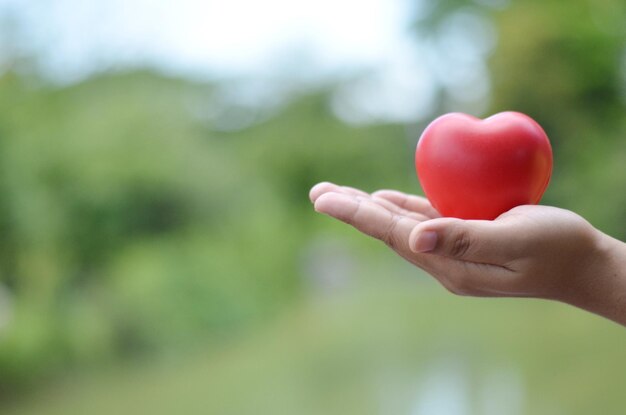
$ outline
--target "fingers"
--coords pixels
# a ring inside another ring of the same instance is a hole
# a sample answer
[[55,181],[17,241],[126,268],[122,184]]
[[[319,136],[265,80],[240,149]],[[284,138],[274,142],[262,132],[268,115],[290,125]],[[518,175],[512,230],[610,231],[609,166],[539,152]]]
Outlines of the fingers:
[[390,211],[394,213],[399,215],[408,217],[420,222],[432,219],[425,215],[418,213],[406,210],[385,199],[374,196],[371,196],[370,199],[374,202],[384,207]]
[[519,229],[513,229],[510,221],[467,221],[451,218],[441,218],[426,199],[390,190],[382,190],[370,195],[360,190],[325,182],[312,187],[310,194],[316,211],[327,214],[351,225],[360,231],[384,242],[406,259],[427,271],[449,290],[457,294],[480,296],[526,296],[514,266],[516,259],[521,257],[524,248]]
[[440,218],[423,222],[414,229],[410,237],[410,247],[415,252],[427,252],[458,260],[479,263],[506,266],[522,255],[524,244],[519,235],[519,230],[513,229],[504,222],[475,220],[464,220],[452,218]]
[[325,193],[331,192],[342,193],[348,194],[356,196],[370,197],[369,194],[361,190],[346,186],[339,186],[335,184],[328,182],[321,182],[312,187],[310,191],[309,196],[310,200],[314,203],[318,197]]
[[519,248],[516,244],[516,238],[511,236],[511,230],[505,225],[491,221],[468,221],[451,218],[440,218],[420,223],[413,230],[409,239],[410,249],[415,253],[413,262],[428,272],[441,282],[449,291],[461,295],[484,296],[523,296],[527,295],[519,286],[519,274],[513,265],[517,257]]
[[331,192],[340,193],[357,197],[367,198],[380,205],[392,212],[399,215],[407,216],[419,221],[429,220],[431,217],[418,212],[407,210],[399,206],[387,199],[371,195],[361,190],[347,186],[341,186],[328,182],[323,182],[313,186],[309,194],[309,196],[312,202],[314,202],[323,194]]
[[413,228],[420,222],[414,219],[394,213],[369,198],[334,192],[327,192],[316,198],[314,206],[316,211],[327,214],[351,225],[360,231],[382,241],[401,254],[410,254],[409,243],[409,237]]
[[[315,210],[333,217],[351,225],[360,231],[384,242],[406,259],[425,270],[439,280],[449,291],[461,295],[488,296],[507,296],[514,288],[515,272],[499,265],[466,261],[467,252],[455,252],[456,257],[451,257],[449,245],[458,234],[452,232],[446,233],[444,224],[431,223],[442,220],[437,219],[422,223],[406,216],[395,214],[369,198],[336,192],[328,192],[319,196],[315,202]],[[424,224],[430,224],[425,232],[436,232],[435,245],[429,253],[416,253],[413,245],[415,244],[413,234],[420,234],[415,230]],[[441,232],[442,238],[438,238],[437,231]]]
[[380,190],[373,193],[372,196],[385,199],[393,203],[403,209],[424,215],[432,219],[437,218],[441,216],[432,206],[428,199],[418,196],[410,195],[394,190]]
[[525,244],[519,230],[512,228],[509,223],[494,221],[463,220],[451,218],[440,218],[420,223],[413,230],[409,239],[410,249],[416,253],[415,260],[417,265],[427,270],[452,292],[463,295],[514,296],[526,296],[531,294],[524,291],[517,268],[517,260],[523,256]]

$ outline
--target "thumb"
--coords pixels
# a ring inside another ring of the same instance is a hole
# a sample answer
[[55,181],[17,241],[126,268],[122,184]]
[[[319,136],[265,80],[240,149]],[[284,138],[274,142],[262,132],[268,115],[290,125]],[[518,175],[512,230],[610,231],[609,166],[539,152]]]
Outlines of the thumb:
[[419,223],[412,231],[409,240],[410,249],[416,253],[430,253],[465,261],[495,264],[502,264],[513,259],[515,248],[512,243],[511,230],[498,221],[474,220],[464,220],[452,218],[439,218]]

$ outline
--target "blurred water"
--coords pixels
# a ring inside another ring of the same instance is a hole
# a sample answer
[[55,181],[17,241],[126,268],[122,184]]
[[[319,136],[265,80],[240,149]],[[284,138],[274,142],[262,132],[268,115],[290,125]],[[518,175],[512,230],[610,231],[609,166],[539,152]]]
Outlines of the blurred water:
[[428,415],[432,414],[445,415],[469,415],[471,408],[470,391],[466,374],[460,362],[455,360],[444,360],[446,361],[436,362],[432,368],[426,372],[421,381],[420,387],[417,393],[413,407],[411,411],[411,415]]
[[458,358],[451,358],[433,361],[430,368],[421,375],[415,399],[410,415],[470,415],[474,414],[487,415],[519,415],[525,412],[523,407],[525,393],[520,373],[514,367],[500,368],[473,376],[466,363]]

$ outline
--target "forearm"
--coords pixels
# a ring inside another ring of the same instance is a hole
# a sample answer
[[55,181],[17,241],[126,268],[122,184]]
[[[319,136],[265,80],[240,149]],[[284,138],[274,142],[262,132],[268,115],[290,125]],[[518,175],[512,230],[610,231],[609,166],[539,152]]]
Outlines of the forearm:
[[598,231],[596,249],[591,257],[589,266],[583,274],[582,285],[578,291],[579,293],[566,300],[570,304],[605,317],[625,326],[626,326],[626,243],[620,241]]

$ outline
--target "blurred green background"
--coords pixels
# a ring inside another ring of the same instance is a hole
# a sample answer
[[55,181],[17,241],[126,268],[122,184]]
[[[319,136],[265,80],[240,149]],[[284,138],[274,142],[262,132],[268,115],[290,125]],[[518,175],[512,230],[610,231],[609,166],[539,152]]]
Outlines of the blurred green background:
[[[539,121],[550,135],[555,154],[555,173],[542,203],[573,209],[609,235],[626,239],[626,4],[623,0],[517,1],[423,0],[411,18],[408,35],[436,80],[428,107],[410,120],[346,115],[338,96],[368,74],[345,72],[314,84],[298,79],[298,62],[272,76],[287,87],[276,101],[254,105],[230,100],[227,92],[247,88],[234,79],[174,75],[153,66],[103,67],[78,80],[59,82],[47,76],[36,50],[22,50],[24,27],[8,13],[0,17],[2,27],[0,79],[0,411],[4,414],[436,414],[623,414],[626,376],[625,332],[622,327],[563,305],[531,300],[491,300],[454,297],[374,241],[313,212],[307,196],[310,186],[323,179],[371,190],[387,187],[420,194],[412,163],[414,146],[424,125],[441,113],[459,110],[482,116],[505,110],[524,111]],[[487,86],[478,90],[462,77],[477,66],[485,69]],[[459,49],[473,47],[477,52],[465,59]]]

